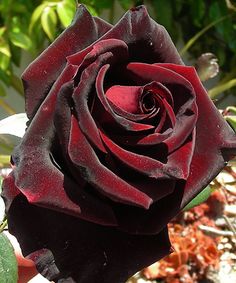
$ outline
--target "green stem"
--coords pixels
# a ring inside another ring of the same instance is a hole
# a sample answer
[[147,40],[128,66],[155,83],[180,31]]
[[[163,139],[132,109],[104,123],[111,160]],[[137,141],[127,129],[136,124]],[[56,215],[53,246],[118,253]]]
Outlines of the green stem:
[[234,79],[233,79],[225,83],[221,84],[220,84],[217,86],[209,90],[208,93],[211,98],[212,99],[213,99],[220,94],[229,89],[236,86],[236,78]]
[[228,14],[214,21],[205,27],[189,40],[183,48],[179,52],[182,57],[187,51],[199,38],[200,37],[211,28],[218,24],[219,23],[231,17],[234,14]]

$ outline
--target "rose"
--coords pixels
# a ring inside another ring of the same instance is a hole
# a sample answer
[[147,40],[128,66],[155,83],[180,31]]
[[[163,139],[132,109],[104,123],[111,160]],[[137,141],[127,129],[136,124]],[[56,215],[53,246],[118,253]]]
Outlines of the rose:
[[151,19],[143,6],[132,9],[113,27],[100,19],[92,17],[81,4],[71,26],[27,68],[23,75],[26,98],[26,111],[30,120],[26,134],[12,156],[14,170],[4,181],[4,196],[7,206],[10,232],[18,237],[25,255],[36,261],[38,270],[46,277],[57,282],[122,282],[139,269],[170,252],[170,246],[165,227],[169,220],[175,215],[213,179],[235,152],[236,141],[234,132],[223,119],[207,95],[193,67],[184,66],[166,30]]

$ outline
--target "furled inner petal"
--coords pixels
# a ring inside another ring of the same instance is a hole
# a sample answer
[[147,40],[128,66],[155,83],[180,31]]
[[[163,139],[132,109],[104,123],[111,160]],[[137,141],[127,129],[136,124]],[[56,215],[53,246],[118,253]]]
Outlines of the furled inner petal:
[[114,55],[114,57],[120,58],[124,61],[128,60],[128,47],[124,41],[117,39],[107,39],[105,40],[100,40],[96,43],[86,48],[86,49],[74,54],[67,57],[67,61],[71,64],[77,65],[81,65],[81,67],[86,67],[94,62],[100,55],[105,53],[110,52]]
[[236,137],[234,132],[224,120],[222,116],[209,97],[201,83],[194,67],[178,66],[171,64],[160,64],[164,67],[177,72],[190,81],[194,88],[196,93],[196,98],[198,109],[198,119],[196,125],[196,143],[192,158],[189,176],[187,180],[181,205],[181,209],[194,197],[221,171],[229,157],[227,155],[227,149],[235,155],[236,143]]
[[[110,139],[107,135],[102,132],[100,132],[102,138],[107,147],[107,150],[111,152],[114,156],[124,164],[130,168],[131,168],[142,174],[149,176],[149,177],[159,179],[164,178],[169,179],[170,177],[172,178],[182,178],[182,176],[180,177],[180,174],[178,169],[173,170],[171,171],[169,167],[173,166],[172,165],[172,163],[170,166],[163,163],[147,156],[142,155],[126,150],[119,146]],[[176,165],[175,168],[178,168]],[[182,167],[180,166],[179,166],[180,169]]]
[[[193,130],[197,120],[197,108],[195,98],[195,92],[190,82],[181,75],[176,72],[157,64],[152,65],[140,63],[131,63],[127,65],[127,69],[134,80],[135,79],[140,83],[145,83],[149,81],[153,81],[160,82],[166,85],[180,85],[184,87],[186,93],[181,93],[182,97],[186,100],[183,105],[179,108],[175,114],[171,111],[172,107],[169,107],[166,103],[166,108],[170,110],[168,113],[170,118],[175,125],[173,128],[173,134],[165,142],[169,148],[169,152],[171,152],[178,148],[187,138]],[[178,100],[178,93],[173,92],[172,94],[174,105],[175,103],[175,99]]]
[[134,187],[130,185],[120,178],[101,163],[98,158],[91,146],[82,132],[75,117],[72,114],[71,127],[71,132],[68,153],[69,151],[70,158],[79,169],[82,173],[85,179],[97,189],[101,193],[115,201],[141,207],[148,209],[152,202],[152,199],[145,194],[139,191]]
[[139,102],[140,96],[142,92],[142,87],[134,86],[124,86],[116,85],[111,87],[106,91],[105,95],[109,101],[111,101],[113,104],[127,112],[135,114],[139,114],[140,113]]
[[154,128],[154,126],[146,124],[137,123],[133,121],[127,119],[123,117],[116,114],[109,103],[104,93],[103,84],[105,75],[109,67],[109,65],[104,65],[99,71],[98,75],[97,76],[96,85],[97,95],[104,109],[112,120],[122,128],[122,126],[125,130],[130,131],[144,131],[149,130]]

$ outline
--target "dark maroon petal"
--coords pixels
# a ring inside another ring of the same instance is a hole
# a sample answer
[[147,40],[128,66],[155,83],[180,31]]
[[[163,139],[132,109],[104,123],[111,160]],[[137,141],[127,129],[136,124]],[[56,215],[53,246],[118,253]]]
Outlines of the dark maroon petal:
[[97,73],[103,64],[112,57],[112,53],[108,52],[98,56],[97,60],[86,68],[82,73],[78,87],[75,90],[72,97],[75,105],[75,108],[80,126],[81,129],[86,136],[90,141],[92,143],[99,149],[103,152],[106,152],[100,137],[97,127],[96,123],[93,118],[90,111],[88,104],[89,96],[93,95],[92,90],[96,79]]
[[83,5],[80,4],[74,19],[71,25],[26,69],[22,76],[23,81],[24,83],[26,99],[26,111],[29,118],[31,118],[35,113],[37,109],[49,91],[52,85],[58,77],[65,66],[66,62],[66,57],[84,48],[96,40],[101,36],[103,32],[106,32],[109,28],[106,24],[98,20],[94,20]]
[[161,133],[156,133],[145,135],[146,134],[132,136],[130,135],[122,135],[113,134],[111,135],[113,140],[116,140],[118,144],[120,144],[130,146],[146,147],[159,144],[166,140],[172,134],[173,130],[169,128],[165,132]]
[[3,191],[2,192],[2,197],[3,197],[5,202],[6,210],[8,210],[16,196],[20,194],[21,193],[19,189],[17,188],[15,184],[14,171],[12,171],[8,176],[4,178],[4,181],[2,187]]
[[[131,72],[140,82],[145,83],[149,81],[153,81],[160,82],[163,84],[178,84],[184,86],[188,92],[189,99],[182,105],[176,114],[176,119],[175,126],[173,129],[173,134],[164,142],[168,147],[170,153],[176,149],[186,140],[193,130],[195,126],[197,118],[197,107],[195,101],[195,92],[192,85],[189,80],[186,79],[183,74],[179,74],[178,72],[167,67],[167,64],[158,64],[152,65],[140,63],[131,63],[127,65],[127,70]],[[169,116],[171,116],[174,120],[174,114],[169,112]],[[173,99],[175,104],[175,93],[172,93]],[[181,66],[182,70],[183,69],[188,67]]]
[[97,156],[83,134],[74,116],[72,116],[71,127],[71,132],[69,144],[69,155],[73,163],[78,166],[83,175],[87,182],[91,184],[98,190],[103,194],[108,197],[115,201],[132,205],[140,206],[144,208],[148,209],[152,202],[151,198],[150,198],[145,194],[139,191],[124,181],[103,165],[102,165]]
[[23,250],[23,254],[29,258],[34,260],[39,271],[48,279],[58,283],[67,282],[78,282],[89,283],[94,282],[111,283],[123,283],[127,281],[129,277],[138,271],[163,257],[171,252],[171,248],[166,227],[157,235],[133,235],[108,227],[93,224],[64,214],[30,205],[22,196],[16,198],[8,212],[9,228],[10,232],[17,237]]
[[157,178],[161,178],[165,177],[167,178],[170,177],[166,175],[164,169],[164,164],[154,159],[150,158],[146,156],[139,155],[123,149],[117,145],[103,133],[101,131],[100,133],[102,138],[107,147],[107,151],[108,150],[115,155],[114,156],[127,166],[141,173],[150,177]]
[[176,178],[182,179],[186,180],[188,178],[190,169],[190,165],[192,160],[193,153],[195,148],[195,143],[196,133],[195,129],[194,129],[192,134],[184,144],[179,148],[168,156],[168,164],[167,162],[168,169],[168,173],[176,176]]
[[[128,58],[128,47],[125,42],[117,39],[109,39],[105,40],[100,40],[96,43],[77,53],[71,55],[67,57],[67,61],[71,64],[79,65],[82,63],[82,67],[83,66],[87,67],[88,65],[93,63],[98,57],[99,56],[108,52],[112,53],[114,57],[118,58],[122,58],[123,61],[126,61]],[[83,62],[80,61],[83,59]]]
[[114,112],[111,106],[105,96],[103,88],[104,78],[107,71],[109,67],[109,65],[104,65],[99,71],[96,81],[96,88],[98,97],[101,103],[105,110],[109,115],[111,119],[115,121],[121,127],[125,128],[128,131],[144,131],[149,130],[154,128],[152,125],[137,123],[133,121],[126,119],[125,118],[118,115]]
[[[156,179],[165,178],[169,179],[170,178],[182,178],[181,169],[181,163],[172,164],[175,162],[167,163],[169,164],[164,164],[161,162],[152,158],[129,151],[122,148],[116,144],[103,133],[101,132],[101,136],[103,140],[107,147],[107,150],[111,152],[115,157],[128,167],[142,174],[150,177]],[[189,153],[186,149],[181,151],[181,153]],[[179,156],[177,155],[175,159],[177,162]],[[158,180],[156,183],[156,187],[158,187]],[[173,155],[172,160],[173,162],[174,157]],[[163,194],[167,192],[163,192]]]
[[[110,207],[99,201],[95,200],[84,191],[57,168],[50,156],[50,152],[55,134],[55,130],[53,121],[56,99],[61,86],[66,82],[71,81],[77,71],[77,67],[68,65],[64,70],[56,82],[31,123],[20,145],[13,156],[15,163],[14,175],[16,187],[27,197],[28,201],[41,206],[47,207],[83,218],[92,221],[106,225],[114,225],[115,220]],[[76,201],[70,199],[73,194],[73,189],[76,194]]]
[[[195,90],[198,110],[198,117],[196,131],[196,141],[195,148],[191,164],[190,173],[186,184],[181,207],[183,207],[207,185],[222,169],[225,165],[225,162],[229,160],[232,156],[236,154],[236,137],[233,131],[223,118],[208,96],[200,81],[194,68],[192,67],[188,67],[176,66],[171,64],[167,64],[166,67],[180,74],[190,81]],[[228,150],[231,154],[227,154]]]
[[177,64],[183,64],[183,63],[169,35],[164,27],[158,24],[153,20],[149,16],[145,6],[140,6],[129,10],[112,29],[105,34],[101,39],[115,38],[123,40],[129,46],[130,58],[131,61],[145,62],[150,63],[163,62],[163,63],[167,62]]
[[96,24],[98,32],[98,38],[99,38],[111,29],[113,26],[109,23],[98,17],[93,17],[94,20]]
[[[129,63],[126,68],[128,72],[127,75],[132,75],[132,79],[133,77],[137,83],[142,84],[146,84],[154,81],[155,82],[165,84],[179,84],[185,86],[190,92],[191,93],[193,89],[191,84],[184,76],[179,74],[179,73],[174,71],[169,68],[167,68],[168,64],[156,64],[134,63]],[[173,93],[172,96],[174,95]]]
[[146,120],[152,116],[155,111],[155,109],[151,112],[147,114],[135,114],[125,111],[114,104],[110,101],[109,102],[109,103],[114,112],[120,116],[132,121],[136,121],[135,122]]
[[142,87],[134,86],[122,86],[116,85],[111,87],[106,91],[105,95],[108,99],[110,101],[115,105],[123,110],[133,114],[140,113],[139,103],[139,99],[142,92]]
[[[145,211],[138,208],[132,208],[128,206],[118,206],[114,207],[114,211],[118,222],[119,228],[130,233],[133,233],[147,235],[153,235],[159,233],[167,223],[181,211],[181,203],[183,196],[185,181],[180,180],[176,180],[174,189],[172,193],[161,199],[156,202],[154,202],[150,209]],[[161,184],[160,186],[166,187]]]
[[72,96],[74,89],[74,83],[75,82],[71,81],[64,84],[61,88],[58,94],[55,108],[54,119],[54,125],[56,130],[56,134],[58,139],[58,144],[56,139],[53,144],[53,150],[52,155],[54,159],[60,166],[62,171],[67,172],[69,171],[73,176],[77,184],[81,189],[85,189],[86,182],[74,167],[68,155],[68,147],[70,135],[71,121],[71,109],[73,109]]

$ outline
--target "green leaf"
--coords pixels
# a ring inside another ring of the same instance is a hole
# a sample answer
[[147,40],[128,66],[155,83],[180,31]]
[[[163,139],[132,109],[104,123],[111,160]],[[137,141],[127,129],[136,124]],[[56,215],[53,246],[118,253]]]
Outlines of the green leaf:
[[4,54],[9,57],[11,57],[11,55],[8,43],[2,38],[0,38],[0,53]]
[[31,39],[25,34],[21,32],[15,33],[16,32],[11,32],[10,35],[10,39],[12,43],[16,46],[26,50],[30,50],[30,49],[32,45]]
[[42,15],[41,16],[41,23],[44,31],[47,35],[52,42],[54,40],[56,27],[57,21],[57,17],[55,12],[53,8],[49,7],[46,7],[43,11]]
[[209,186],[208,186],[200,192],[197,196],[184,207],[183,211],[186,211],[206,201],[214,190],[214,189]]
[[124,10],[127,10],[133,6],[133,1],[121,0],[119,0],[119,2],[121,6]]
[[72,2],[67,1],[63,1],[59,3],[58,2],[57,9],[57,13],[60,20],[62,24],[65,28],[71,24],[73,18],[75,13],[76,7]]
[[9,240],[5,235],[1,233],[0,236],[0,282],[3,283],[17,283],[18,275],[17,261],[14,252],[14,250]]
[[43,3],[37,7],[34,11],[31,18],[29,26],[29,33],[32,33],[32,31],[36,23],[39,21],[44,9],[47,5],[46,3]]
[[[6,30],[6,27],[4,26],[0,28],[0,36],[1,38]],[[0,40],[1,40],[1,39],[0,38]]]
[[158,23],[162,24],[167,30],[169,32],[170,32],[172,28],[173,20],[172,10],[171,1],[161,0],[155,1],[155,0],[153,1],[153,5],[154,7],[156,12],[157,18]]
[[8,69],[10,62],[10,57],[9,57],[2,53],[0,53],[0,68],[5,71]]
[[0,71],[0,80],[6,84],[8,87],[10,83],[10,77],[9,72],[5,71],[4,72],[1,68]]
[[5,89],[1,83],[0,84],[0,96],[2,97],[6,96],[6,92]]
[[231,115],[233,116],[228,115],[230,116],[225,116],[226,122],[227,120],[232,127],[235,132],[236,132],[236,116]]
[[193,19],[194,24],[197,26],[201,27],[202,23],[202,20],[205,13],[205,2],[202,0],[192,0],[190,8],[191,6],[190,12]]
[[225,83],[218,85],[215,87],[209,90],[208,93],[211,98],[212,99],[213,99],[218,95],[230,89],[231,88],[236,86],[236,78],[235,78],[231,80],[230,80]]
[[234,106],[228,106],[226,109],[227,112],[232,112],[230,113],[236,114],[236,107]]

